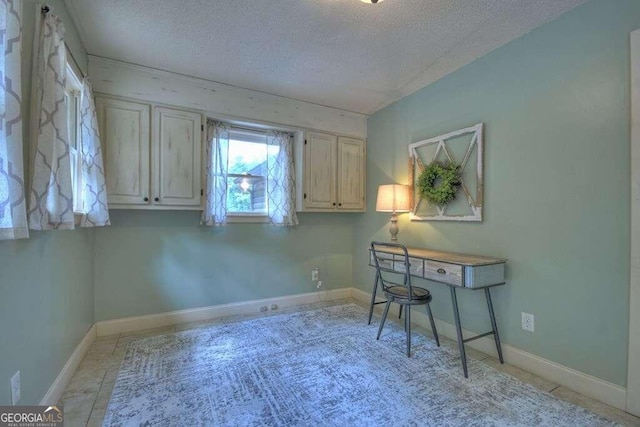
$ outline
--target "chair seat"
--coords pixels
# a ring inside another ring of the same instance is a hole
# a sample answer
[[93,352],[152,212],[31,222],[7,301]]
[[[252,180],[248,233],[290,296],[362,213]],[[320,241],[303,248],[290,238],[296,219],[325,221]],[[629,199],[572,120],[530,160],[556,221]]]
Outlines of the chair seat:
[[[384,290],[386,295],[399,299],[409,299],[409,292],[407,287],[403,286],[392,286]],[[419,287],[411,286],[412,292],[411,300],[428,300],[430,297],[430,293],[427,289]]]

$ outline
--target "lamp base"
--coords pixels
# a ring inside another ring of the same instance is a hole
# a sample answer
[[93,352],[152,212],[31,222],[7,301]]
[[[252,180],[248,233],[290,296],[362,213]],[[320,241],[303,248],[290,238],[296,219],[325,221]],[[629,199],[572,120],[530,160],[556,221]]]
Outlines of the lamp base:
[[397,214],[393,211],[390,221],[389,231],[391,235],[391,241],[393,242],[397,242],[397,237],[399,230],[399,228],[397,224],[398,219],[397,218]]

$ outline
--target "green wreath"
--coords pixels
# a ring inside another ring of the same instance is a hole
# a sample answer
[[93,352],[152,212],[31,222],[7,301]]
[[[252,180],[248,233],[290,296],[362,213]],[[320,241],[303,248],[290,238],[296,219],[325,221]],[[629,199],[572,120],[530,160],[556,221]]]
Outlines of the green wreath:
[[434,161],[427,165],[420,174],[417,181],[417,187],[419,194],[431,204],[439,206],[445,206],[455,199],[458,188],[461,184],[460,167],[451,162],[444,162]]

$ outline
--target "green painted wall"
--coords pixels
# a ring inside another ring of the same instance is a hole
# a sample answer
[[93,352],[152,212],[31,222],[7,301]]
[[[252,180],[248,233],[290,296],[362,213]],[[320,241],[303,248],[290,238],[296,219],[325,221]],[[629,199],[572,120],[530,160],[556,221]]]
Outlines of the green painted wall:
[[38,404],[78,344],[93,322],[93,260],[92,256],[93,232],[85,230],[32,233],[30,240],[0,242],[0,343],[0,405],[11,404],[10,378],[17,370],[21,371],[22,398],[20,404]]
[[[464,224],[449,222],[409,223],[407,215],[402,215],[399,238],[402,243],[438,249],[506,257],[508,285],[494,290],[497,315],[503,342],[624,387],[626,380],[628,319],[630,172],[629,160],[629,33],[640,27],[640,3],[636,0],[596,0],[588,3],[473,62],[454,73],[372,115],[368,121],[368,213],[355,221],[354,281],[359,288],[369,291],[374,277],[367,265],[366,248],[371,239],[387,239],[388,214],[374,213],[376,188],[381,184],[407,181],[407,144],[479,122],[485,122],[485,220],[481,223]],[[459,293],[464,327],[483,333],[489,326],[482,292],[464,291]],[[454,321],[447,287],[424,282],[434,294],[435,316],[449,322]],[[520,330],[520,312],[535,314],[535,334]]]
[[96,321],[265,298],[313,292],[317,290],[310,280],[311,268],[318,266],[325,290],[348,287],[352,284],[353,219],[361,214],[299,214],[300,225],[292,229],[273,227],[262,224],[231,224],[224,227],[199,227],[199,212],[155,212],[110,210],[112,226],[96,230],[95,253],[96,258],[95,287]]
[[[10,405],[10,379],[17,369],[21,371],[22,398],[19,404],[38,404],[94,320],[93,295],[93,230],[70,231],[32,232],[30,240],[0,241],[0,350],[0,405]],[[35,3],[25,2],[23,28],[25,38],[23,44],[23,111],[25,136],[28,130],[28,108],[30,97],[31,57],[36,7]],[[69,47],[82,66],[86,68],[86,54],[61,0],[53,0],[48,2],[65,23]]]

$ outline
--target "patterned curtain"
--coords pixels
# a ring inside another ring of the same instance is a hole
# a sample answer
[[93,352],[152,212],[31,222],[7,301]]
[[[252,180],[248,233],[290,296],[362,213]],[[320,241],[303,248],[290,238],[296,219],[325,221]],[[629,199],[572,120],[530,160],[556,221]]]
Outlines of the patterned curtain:
[[36,95],[38,107],[36,117],[31,118],[37,122],[37,133],[33,137],[36,144],[36,150],[30,196],[29,215],[29,228],[37,230],[60,229],[74,229],[73,200],[67,122],[67,112],[65,107],[66,61],[66,52],[63,40],[64,28],[62,21],[53,14],[49,13],[43,17],[38,46],[36,68],[37,76]]
[[201,224],[209,226],[223,225],[226,223],[227,215],[226,201],[227,195],[227,173],[230,127],[228,124],[207,120],[207,127],[206,162],[206,173],[205,208],[202,214],[201,220]]
[[23,167],[23,151],[21,105],[21,82],[22,0],[0,0],[0,40],[2,52],[0,56],[0,240],[25,238],[29,237],[27,224]]
[[284,226],[293,226],[298,224],[298,219],[295,210],[295,172],[293,158],[293,138],[291,134],[283,132],[267,131],[267,187],[268,215],[269,223],[273,225]]
[[81,180],[82,186],[81,199],[83,216],[80,223],[81,227],[92,227],[110,225],[104,170],[100,137],[98,127],[97,116],[91,83],[88,78],[84,78],[80,101],[81,123],[81,148],[82,152],[81,161]]

